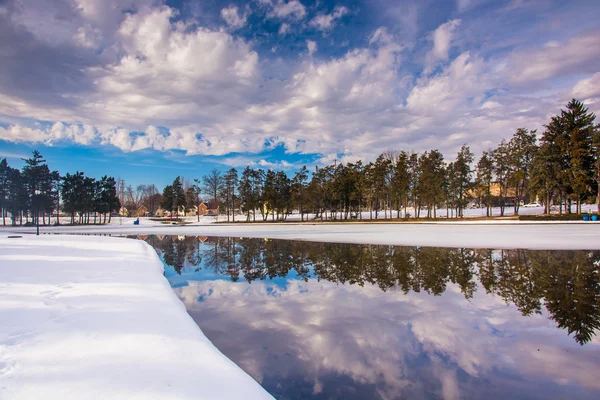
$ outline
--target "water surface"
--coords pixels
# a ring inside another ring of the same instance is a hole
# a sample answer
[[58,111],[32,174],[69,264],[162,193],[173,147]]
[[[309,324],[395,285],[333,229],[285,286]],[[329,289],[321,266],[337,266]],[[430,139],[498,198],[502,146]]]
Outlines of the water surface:
[[479,398],[600,399],[600,316],[599,251],[538,251],[381,246],[256,239],[179,236],[141,236],[155,248],[165,263],[165,275],[193,318],[213,344],[279,399],[438,399]]

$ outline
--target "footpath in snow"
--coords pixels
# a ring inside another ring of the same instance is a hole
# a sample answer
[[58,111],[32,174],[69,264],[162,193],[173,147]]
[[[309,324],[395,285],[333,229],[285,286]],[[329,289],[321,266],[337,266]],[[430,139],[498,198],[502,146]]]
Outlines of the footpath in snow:
[[0,238],[0,365],[0,399],[162,399],[273,399],[262,387],[215,348],[196,325],[163,276],[163,267],[154,250],[142,241],[107,237],[41,236],[24,235],[20,238],[10,238],[3,234]]

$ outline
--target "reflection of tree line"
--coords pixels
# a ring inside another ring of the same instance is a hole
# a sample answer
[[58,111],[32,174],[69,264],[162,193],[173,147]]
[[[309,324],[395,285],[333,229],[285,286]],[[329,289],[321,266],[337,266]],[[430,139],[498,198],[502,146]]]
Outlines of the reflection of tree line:
[[472,298],[479,281],[487,293],[499,295],[508,303],[513,303],[524,315],[541,314],[543,303],[560,328],[567,329],[581,345],[588,342],[600,326],[600,251],[555,251],[463,249],[342,244],[244,238],[155,237],[145,239],[162,253],[166,264],[173,266],[179,274],[185,265],[208,268],[219,274],[227,275],[235,282],[241,277],[248,281],[286,276],[293,270],[305,281],[311,276],[333,282],[363,285],[369,283],[377,286],[382,290],[396,289],[407,293],[411,291],[442,295],[449,283],[457,284],[467,300]]

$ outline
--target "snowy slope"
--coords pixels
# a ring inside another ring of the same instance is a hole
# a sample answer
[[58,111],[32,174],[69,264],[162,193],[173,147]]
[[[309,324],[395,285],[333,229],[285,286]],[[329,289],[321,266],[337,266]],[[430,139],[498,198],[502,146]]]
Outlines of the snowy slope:
[[250,377],[215,348],[192,320],[164,277],[162,264],[153,249],[142,241],[102,237],[46,236],[38,237],[27,235],[22,238],[0,237],[0,353],[0,399],[268,399],[273,398]]

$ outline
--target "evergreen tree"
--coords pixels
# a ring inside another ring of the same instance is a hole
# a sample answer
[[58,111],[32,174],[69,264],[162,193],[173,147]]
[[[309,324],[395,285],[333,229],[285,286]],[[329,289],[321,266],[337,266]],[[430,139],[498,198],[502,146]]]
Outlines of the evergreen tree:
[[436,210],[438,205],[443,202],[445,197],[447,180],[443,156],[438,150],[430,150],[432,151],[423,153],[419,159],[419,166],[420,174],[417,189],[419,197],[428,208],[428,218],[436,218]]
[[406,210],[409,199],[410,189],[409,153],[402,151],[396,159],[394,170],[390,185],[394,194],[395,202],[397,213],[397,218],[400,218],[400,209],[404,206],[404,215],[406,218]]
[[291,195],[291,199],[294,206],[298,208],[299,212],[301,215],[301,221],[304,221],[304,209],[306,202],[306,191],[308,176],[308,171],[305,165],[300,170],[296,172],[292,182]]
[[9,184],[7,206],[10,211],[13,226],[16,226],[17,216],[21,225],[22,223],[22,218],[23,212],[27,210],[28,194],[21,172],[17,169],[9,167],[8,174],[8,180]]
[[233,221],[235,221],[235,214],[236,192],[238,184],[238,174],[236,168],[231,168],[225,175],[223,178],[223,183],[221,188],[222,192],[222,196],[227,214],[228,222],[230,218],[230,213],[233,217]]
[[253,194],[254,194],[253,190],[252,183],[253,170],[248,166],[243,170],[239,184],[239,189],[238,189],[240,198],[242,211],[247,212],[247,217],[246,221],[249,222],[250,220],[250,213],[256,209],[256,203]]
[[0,211],[2,214],[2,221],[3,225],[6,225],[6,215],[8,211],[9,199],[10,179],[10,169],[6,157],[0,161]]
[[486,216],[491,217],[492,204],[491,185],[492,185],[494,170],[495,170],[493,157],[490,152],[484,151],[477,164],[476,171],[477,169],[477,175],[476,182],[482,194],[483,202],[486,206]]
[[[175,208],[174,203],[175,205],[175,198],[173,187],[172,185],[168,185],[163,189],[163,193],[160,205],[163,210],[171,211]],[[172,214],[172,212],[169,213]]]
[[104,215],[104,223],[106,220],[106,214],[108,214],[108,222],[110,223],[113,210],[114,211],[118,211],[121,207],[120,201],[117,193],[116,182],[113,177],[103,176],[99,182],[99,196],[97,196],[98,201],[99,205],[98,208],[100,213]]
[[46,162],[38,151],[34,150],[31,158],[23,159],[25,165],[22,170],[22,178],[25,185],[27,196],[27,208],[30,213],[35,213],[34,221],[32,217],[32,222],[36,222],[39,218],[40,211],[42,212],[51,211],[53,206],[53,195],[54,187],[52,181],[52,176]]
[[566,105],[566,110],[562,110],[560,117],[566,138],[566,154],[570,165],[568,179],[572,192],[572,196],[577,203],[577,212],[581,214],[581,203],[587,199],[592,193],[592,186],[595,180],[594,167],[594,163],[592,151],[592,142],[594,134],[594,128],[595,114],[589,112],[580,101],[573,99]]
[[202,188],[201,185],[200,180],[194,178],[194,184],[190,187],[186,193],[187,207],[192,209],[195,207],[196,209],[197,221],[200,222],[200,216],[199,209],[201,202],[201,192]]
[[172,208],[178,215],[181,208],[184,207],[184,213],[185,215],[186,197],[180,175],[173,181],[172,188]]
[[456,191],[455,195],[457,199],[458,212],[457,216],[462,218],[464,209],[467,205],[470,197],[469,194],[472,187],[472,179],[473,171],[471,166],[474,160],[474,155],[468,146],[463,145],[459,151],[453,167],[453,173],[455,185],[454,186]]
[[510,140],[509,145],[510,153],[509,157],[510,161],[510,173],[508,179],[509,186],[513,188],[515,196],[514,209],[515,216],[519,214],[520,203],[523,198],[531,177],[532,164],[537,148],[536,131],[529,131],[524,128],[519,128]]
[[499,189],[500,215],[504,217],[506,203],[506,199],[508,192],[509,178],[511,174],[511,152],[508,143],[503,139],[499,145],[491,154],[493,160],[495,180]]

